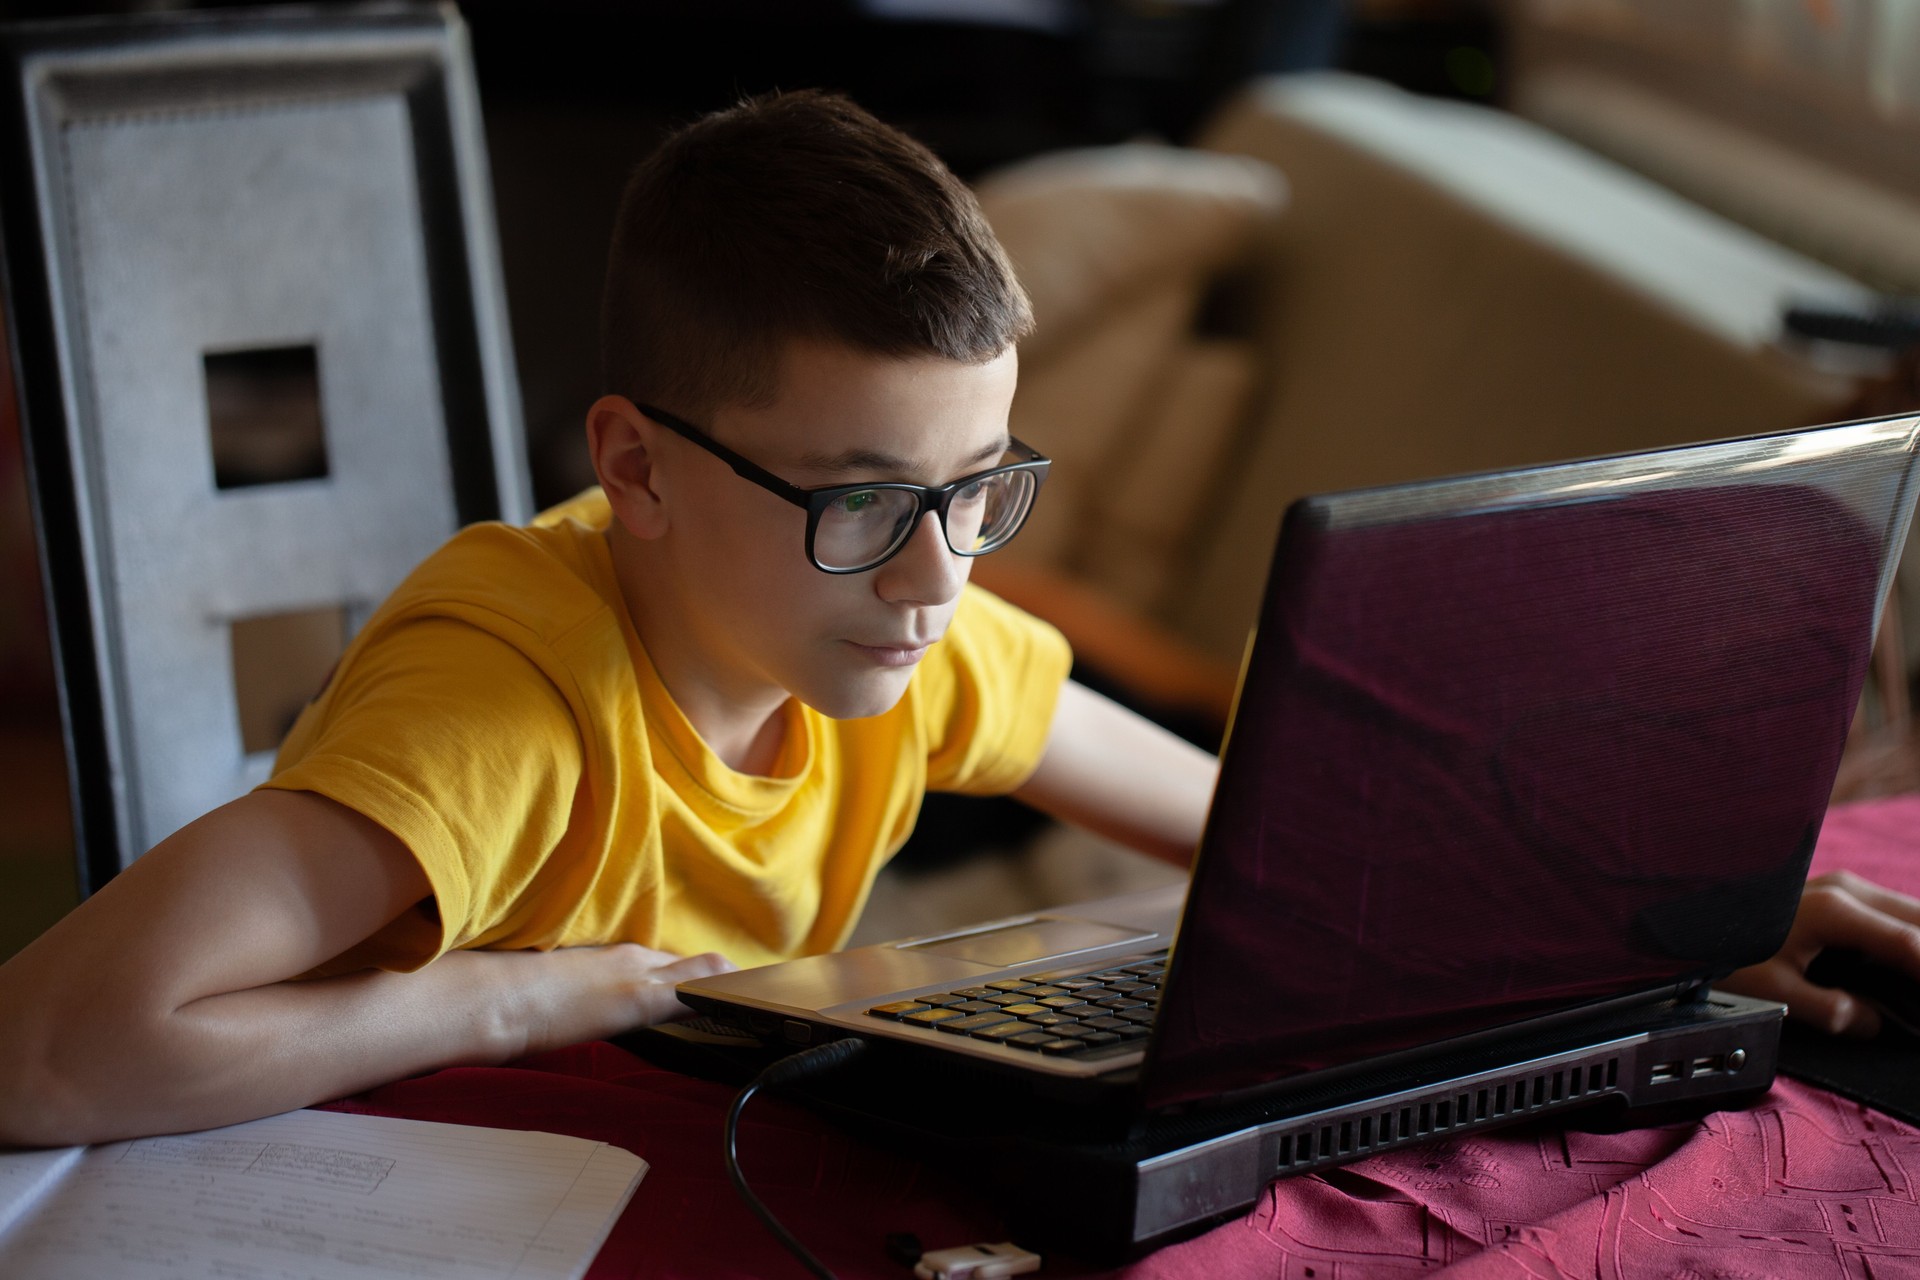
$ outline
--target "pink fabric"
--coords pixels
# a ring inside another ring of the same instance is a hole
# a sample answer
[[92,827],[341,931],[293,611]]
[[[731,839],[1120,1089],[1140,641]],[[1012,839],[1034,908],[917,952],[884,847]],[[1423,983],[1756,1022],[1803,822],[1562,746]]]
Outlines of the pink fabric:
[[1843,869],[1851,870],[1867,878],[1911,894],[1920,895],[1920,795],[1909,795],[1835,808],[1830,811],[1817,844],[1811,870],[1815,874]]
[[1920,1174],[1920,1130],[1784,1078],[1760,1105],[1746,1111],[1717,1113],[1698,1123],[1605,1136],[1534,1127],[1445,1141],[1372,1158],[1327,1174],[1277,1182],[1249,1217],[1160,1252],[1120,1274],[1139,1278],[1338,1277],[1440,1275],[1455,1278],[1553,1276],[1657,1277],[1844,1276],[1920,1275],[1920,1209],[1913,1179]]
[[[1605,1277],[1612,1280],[1779,1276],[1920,1277],[1920,1131],[1861,1106],[1783,1078],[1758,1106],[1693,1123],[1607,1136],[1532,1126],[1411,1147],[1319,1175],[1277,1181],[1250,1214],[1114,1272],[1091,1271],[1061,1257],[1047,1260],[1046,1276],[1116,1275],[1133,1280],[1361,1280],[1366,1277]],[[758,1277],[802,1274],[732,1192],[720,1158],[720,1130],[732,1091],[656,1068],[606,1044],[583,1044],[505,1068],[448,1070],[383,1087],[334,1107],[427,1119],[569,1133],[613,1142],[644,1156],[653,1166],[588,1274],[592,1280],[632,1277]],[[767,1098],[749,1106],[740,1141],[746,1173],[771,1208],[840,1276],[897,1279],[911,1274],[884,1256],[885,1233],[911,1230],[929,1249],[1003,1237],[995,1208],[930,1164],[850,1139],[809,1114]],[[1815,870],[1850,869],[1895,887],[1920,891],[1920,796],[1834,810],[1822,834]]]

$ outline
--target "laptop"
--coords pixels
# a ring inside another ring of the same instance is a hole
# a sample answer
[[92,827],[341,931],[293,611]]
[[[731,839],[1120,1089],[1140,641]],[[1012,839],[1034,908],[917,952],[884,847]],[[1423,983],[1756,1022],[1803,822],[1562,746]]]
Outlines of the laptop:
[[1013,1204],[1045,1205],[1026,1228],[1095,1255],[1137,1250],[1244,1208],[1275,1175],[1319,1169],[1407,1144],[1603,1103],[1636,1116],[1734,1101],[1771,1084],[1783,1008],[1711,990],[1714,980],[1772,955],[1787,934],[1867,670],[1879,614],[1913,515],[1920,415],[1304,499],[1287,510],[1245,665],[1205,833],[1187,886],[1038,911],[945,932],[681,983],[682,1002],[724,1026],[796,1047],[856,1035],[876,1047],[822,1104],[973,1156]]

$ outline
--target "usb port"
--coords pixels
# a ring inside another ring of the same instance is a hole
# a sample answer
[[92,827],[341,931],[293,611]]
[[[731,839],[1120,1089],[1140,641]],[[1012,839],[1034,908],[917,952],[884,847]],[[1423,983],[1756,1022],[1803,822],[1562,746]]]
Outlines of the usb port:
[[1649,1079],[1651,1083],[1655,1084],[1675,1081],[1681,1078],[1682,1063],[1676,1060],[1656,1064],[1652,1068]]
[[1699,1057],[1692,1060],[1690,1075],[1696,1076],[1722,1073],[1725,1069],[1725,1056],[1717,1054],[1708,1056]]

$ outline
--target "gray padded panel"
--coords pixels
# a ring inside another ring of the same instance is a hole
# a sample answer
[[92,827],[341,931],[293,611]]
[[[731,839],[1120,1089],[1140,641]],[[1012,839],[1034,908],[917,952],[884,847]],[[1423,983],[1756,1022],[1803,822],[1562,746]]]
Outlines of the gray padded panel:
[[[386,3],[88,19],[0,28],[0,59],[11,79],[0,99],[0,209],[20,400],[60,671],[83,892],[92,890],[163,836],[266,776],[270,756],[244,757],[232,678],[230,626],[236,619],[341,608],[355,626],[419,559],[469,519],[526,519],[531,503],[481,132],[464,28],[451,4]],[[286,346],[315,350],[328,473],[320,479],[220,491],[214,484],[204,356]],[[266,651],[295,689],[309,680],[284,651]]]
[[[228,653],[228,623],[239,617],[344,603],[362,614],[456,527],[427,295],[408,115],[398,97],[77,121],[63,131],[73,269],[82,305],[94,454],[93,478],[109,515],[100,556],[103,626],[123,639],[115,689],[130,783],[126,811],[133,847],[143,848],[263,778],[270,758],[242,756]],[[202,355],[212,349],[316,345],[330,469],[327,479],[219,492],[214,488]]]

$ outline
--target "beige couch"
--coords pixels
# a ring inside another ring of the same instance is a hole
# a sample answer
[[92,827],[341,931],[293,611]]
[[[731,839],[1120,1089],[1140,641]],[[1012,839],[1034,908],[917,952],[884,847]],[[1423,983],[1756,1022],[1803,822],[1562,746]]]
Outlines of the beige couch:
[[1330,73],[1253,84],[1207,129],[1199,154],[1144,147],[1033,162],[982,181],[982,201],[1035,297],[1040,330],[1024,353],[1014,431],[1060,461],[1032,529],[982,576],[1044,612],[1063,614],[1084,643],[1109,646],[1120,631],[1153,649],[1148,673],[1184,660],[1173,700],[1218,701],[1252,619],[1277,524],[1288,500],[1305,493],[1773,430],[1835,418],[1857,390],[1855,381],[1777,343],[1781,307],[1796,299],[1859,302],[1867,292],[1847,276],[1766,240],[1532,124],[1485,108],[1417,99],[1376,83]]

